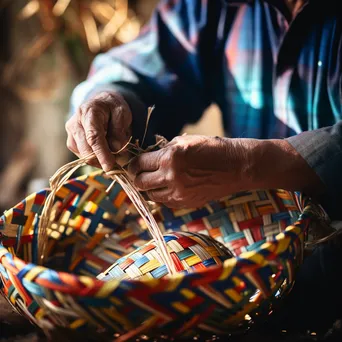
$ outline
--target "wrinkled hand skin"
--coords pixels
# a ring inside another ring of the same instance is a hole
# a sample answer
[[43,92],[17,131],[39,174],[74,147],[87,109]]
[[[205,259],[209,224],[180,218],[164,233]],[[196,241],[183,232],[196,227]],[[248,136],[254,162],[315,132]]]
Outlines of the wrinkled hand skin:
[[177,136],[163,148],[157,151],[142,154],[131,162],[128,170],[138,189],[145,192],[152,201],[164,204],[169,207],[176,208],[186,207],[191,208],[200,207],[211,200],[218,199],[230,193],[240,191],[243,183],[248,187],[246,176],[246,170],[247,162],[244,150],[237,140],[197,135]]
[[106,172],[110,170],[114,167],[116,161],[115,156],[111,153],[119,150],[129,140],[131,133],[132,113],[127,103],[121,95],[113,92],[102,92],[93,97],[82,105],[72,117],[68,121],[65,126],[68,135],[67,140],[67,148],[79,157],[84,157],[94,152],[97,159],[89,162],[93,166],[101,168]]

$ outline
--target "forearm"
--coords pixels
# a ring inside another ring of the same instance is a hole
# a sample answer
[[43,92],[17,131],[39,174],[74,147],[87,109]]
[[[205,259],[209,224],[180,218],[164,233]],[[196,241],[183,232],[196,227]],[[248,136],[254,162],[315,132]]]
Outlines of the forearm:
[[247,146],[248,154],[247,160],[249,161],[246,173],[251,184],[252,188],[281,188],[292,191],[300,191],[314,198],[318,198],[325,190],[325,186],[315,171],[311,168],[303,157],[285,140],[280,139],[268,140],[241,139],[241,142]]

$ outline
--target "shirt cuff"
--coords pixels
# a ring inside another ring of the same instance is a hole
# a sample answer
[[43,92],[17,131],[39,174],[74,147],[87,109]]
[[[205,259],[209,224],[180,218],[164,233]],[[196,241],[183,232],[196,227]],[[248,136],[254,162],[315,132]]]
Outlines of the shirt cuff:
[[325,210],[331,219],[342,219],[342,133],[342,122],[333,126],[311,131],[304,132],[292,137],[286,139],[306,161],[311,168],[315,171],[325,185],[326,189],[325,193],[318,199]]

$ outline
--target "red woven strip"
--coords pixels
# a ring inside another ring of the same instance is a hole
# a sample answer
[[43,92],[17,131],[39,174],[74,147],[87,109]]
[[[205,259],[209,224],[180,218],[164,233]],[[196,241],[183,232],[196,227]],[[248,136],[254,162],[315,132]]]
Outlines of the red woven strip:
[[139,252],[139,253],[143,255],[148,252],[156,248],[155,247],[153,244],[150,244],[142,248]]
[[204,299],[201,297],[197,297],[199,296],[195,297],[191,299],[186,300],[183,304],[191,308],[196,307],[196,306],[201,304],[202,302],[203,304]]
[[261,231],[262,227],[260,226],[258,227],[253,227],[251,230],[251,231],[254,241],[259,241],[263,239]]
[[[13,247],[16,243],[16,238],[8,238],[6,237],[2,242],[5,247]],[[20,243],[23,244],[31,243],[33,238],[33,235],[25,235],[20,238]]]
[[160,222],[164,221],[164,220],[161,215],[160,212],[156,212],[153,216],[156,221],[156,222]]
[[280,226],[282,230],[285,230],[287,226],[286,221],[282,220],[280,222]]
[[183,271],[184,269],[183,265],[179,259],[176,253],[174,252],[170,253],[170,254],[173,261],[177,272]]
[[199,219],[195,220],[186,224],[187,227],[190,232],[197,232],[202,230],[206,230],[207,229],[202,219]]
[[128,290],[126,294],[126,298],[139,298],[139,301],[143,303],[148,307],[154,310],[169,316],[170,319],[175,319],[179,316],[174,312],[169,310],[168,306],[164,305],[163,301],[153,300],[151,299],[155,293],[161,293],[167,290],[170,284],[169,280],[163,280],[163,278],[159,279],[155,279],[156,281],[155,286],[152,287],[148,285],[146,285],[142,282],[135,282],[136,287]]
[[134,260],[129,258],[128,258],[120,264],[119,263],[119,267],[123,270],[124,270],[134,263]]
[[246,239],[244,238],[234,241],[231,242],[231,245],[233,249],[239,248],[243,247],[248,246],[248,243]]
[[85,285],[79,293],[80,298],[81,297],[83,296],[94,297],[97,293],[102,287],[103,286],[103,282],[99,280],[94,280],[94,282],[91,286],[85,287]]
[[257,217],[249,220],[238,222],[238,224],[239,228],[243,230],[244,229],[248,229],[253,227],[262,225],[263,223],[263,221],[262,217]]
[[32,303],[32,299],[31,298],[22,284],[15,275],[12,274],[12,278],[14,287],[17,289],[21,296],[24,300],[27,306],[28,306]]
[[207,268],[204,264],[203,266],[203,263],[200,263],[192,266],[194,269],[199,270],[197,271],[203,270]]
[[188,237],[184,236],[179,238],[178,237],[177,242],[185,249],[194,245],[198,243],[194,240]]
[[91,251],[84,249],[80,251],[79,255],[87,259],[88,260],[95,262],[96,264],[100,266],[104,269],[106,269],[111,266],[111,263],[109,263],[93,254],[92,253]]
[[235,290],[239,292],[239,293],[245,290],[246,288],[246,283],[243,281],[241,281],[237,286],[236,284]]
[[240,248],[236,248],[238,249],[233,249],[234,253],[238,256],[242,253],[242,249]]
[[132,235],[125,238],[118,243],[125,248],[128,248],[129,247],[138,239],[136,235]]
[[21,202],[16,206],[16,210],[17,209],[24,211],[25,208],[25,204],[22,202]]
[[209,268],[208,267],[206,272],[197,272],[198,278],[190,281],[190,285],[191,287],[195,287],[205,285],[207,285],[215,281],[221,276],[222,272],[222,265],[218,265],[220,266],[213,266]]
[[[71,274],[65,273],[60,273],[59,276],[60,280],[71,287],[80,287],[81,284],[79,282],[77,277]],[[59,303],[58,301],[57,303]]]
[[97,189],[94,189],[94,190],[91,194],[88,199],[89,201],[96,202],[96,201],[98,197],[101,193],[101,191]]
[[42,205],[45,200],[46,196],[45,196],[41,194],[36,194],[34,202],[34,204],[38,205]]

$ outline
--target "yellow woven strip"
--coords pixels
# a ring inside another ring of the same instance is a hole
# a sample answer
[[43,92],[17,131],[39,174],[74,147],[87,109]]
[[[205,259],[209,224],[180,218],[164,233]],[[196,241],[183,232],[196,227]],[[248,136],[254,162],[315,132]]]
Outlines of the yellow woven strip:
[[13,208],[9,210],[4,213],[4,214],[6,218],[6,223],[12,224],[10,223],[12,223],[13,215]]
[[45,270],[46,270],[45,268],[40,266],[37,266],[33,268],[25,275],[25,279],[29,281],[33,281],[39,274]]
[[22,236],[23,235],[27,235],[29,234],[31,229],[32,229],[32,225],[35,218],[35,216],[31,214],[32,215],[27,215],[27,220],[23,228]]
[[75,329],[79,328],[80,327],[86,323],[88,322],[84,319],[79,319],[75,321],[70,324],[69,327],[74,330]]
[[184,277],[184,274],[180,274],[180,273],[175,276],[177,277],[173,277],[168,283],[168,285],[165,289],[165,291],[172,292],[177,288],[182,281]]
[[186,313],[190,312],[190,308],[180,302],[175,302],[170,305],[180,312],[185,314]]
[[34,194],[29,195],[25,200],[26,204],[25,205],[24,215],[27,216],[32,215],[32,207],[34,203],[36,196],[35,192]]
[[113,303],[114,305],[118,306],[122,306],[123,304],[121,300],[116,297],[112,296],[109,298],[109,301]]
[[180,290],[180,292],[185,298],[189,299],[193,299],[196,295],[195,293],[190,290],[185,288],[185,289]]
[[45,315],[45,310],[41,308],[35,313],[35,318],[38,320],[42,319]]
[[120,283],[120,281],[112,280],[104,283],[104,284],[101,288],[96,294],[96,297],[99,298],[104,298],[108,297],[110,293],[114,291],[118,286]]
[[276,247],[275,253],[278,254],[285,252],[288,248],[291,241],[292,240],[288,237],[284,238],[280,240],[278,240],[278,243]]
[[194,255],[189,257],[185,260],[186,262],[189,266],[192,266],[201,262],[201,259],[196,255]]
[[80,276],[79,279],[83,284],[89,287],[92,287],[94,284],[94,280],[92,278],[83,276]]
[[149,272],[157,268],[161,265],[159,261],[154,259],[155,260],[151,260],[145,264],[140,267],[140,271],[144,274]]
[[242,300],[242,297],[236,290],[232,289],[228,289],[224,291],[228,296],[236,302],[238,303],[239,302]]
[[263,256],[261,254],[251,251],[252,252],[248,252],[244,253],[244,258],[250,260],[248,261],[253,261],[254,263],[258,265],[262,265],[265,264],[265,260]]
[[63,186],[64,187],[62,187],[56,192],[56,196],[57,196],[64,199],[70,192],[70,190]]
[[234,258],[229,260],[229,264],[227,265],[225,262],[224,267],[220,276],[218,279],[220,280],[224,280],[228,278],[232,272],[236,264],[236,259]]

